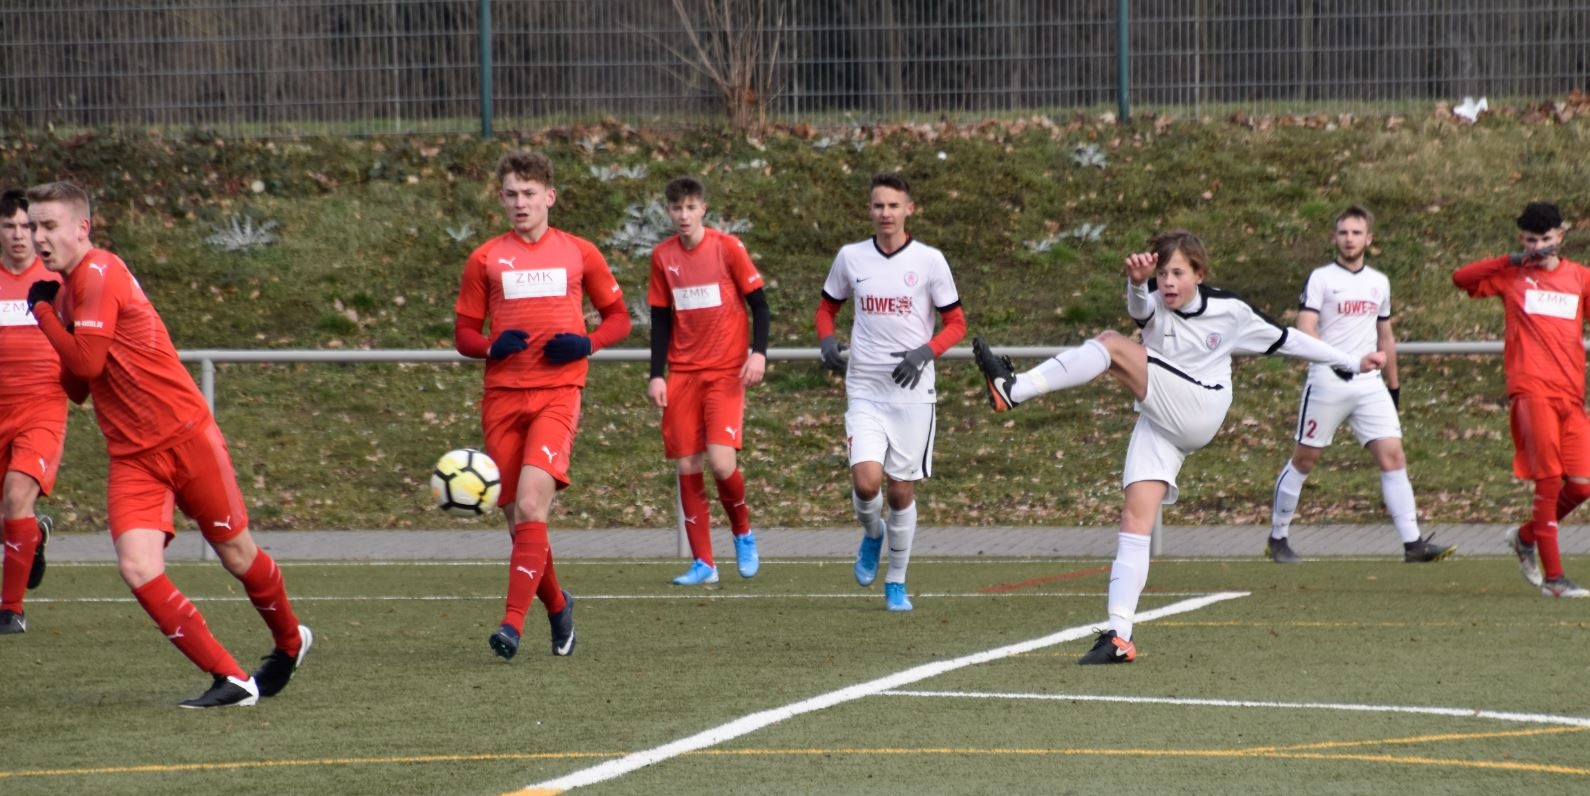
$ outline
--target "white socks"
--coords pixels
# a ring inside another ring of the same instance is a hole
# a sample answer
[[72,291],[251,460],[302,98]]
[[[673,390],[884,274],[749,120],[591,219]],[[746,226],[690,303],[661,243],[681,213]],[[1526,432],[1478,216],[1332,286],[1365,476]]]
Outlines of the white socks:
[[1410,481],[1405,468],[1381,473],[1381,484],[1385,505],[1392,521],[1403,543],[1416,542],[1420,537],[1415,498]]
[[1289,527],[1296,514],[1302,489],[1308,475],[1295,469],[1292,463],[1289,459],[1276,479],[1272,501],[1272,527],[1270,535],[1273,538],[1287,538],[1289,531]]
[[884,499],[882,491],[868,501],[863,501],[853,490],[852,497],[856,518],[868,538],[878,538],[881,534],[880,521],[884,504]]
[[1108,591],[1108,610],[1110,627],[1120,639],[1131,640],[1137,604],[1146,582],[1150,560],[1151,536],[1121,532],[1118,538],[1117,555],[1113,563]]
[[1011,399],[1019,403],[1048,392],[1079,386],[1088,383],[1108,370],[1111,360],[1109,352],[1103,344],[1093,338],[1079,346],[1062,352],[1017,376],[1009,389]]
[[887,522],[887,531],[888,563],[884,583],[904,583],[917,523],[917,507],[914,500],[907,508],[891,510]]

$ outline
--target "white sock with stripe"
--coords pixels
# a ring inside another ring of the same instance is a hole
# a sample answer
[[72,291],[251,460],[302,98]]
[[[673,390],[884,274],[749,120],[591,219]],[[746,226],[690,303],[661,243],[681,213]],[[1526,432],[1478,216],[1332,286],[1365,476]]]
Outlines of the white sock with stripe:
[[1308,475],[1296,470],[1289,459],[1278,476],[1274,488],[1272,500],[1272,526],[1270,536],[1274,538],[1287,538],[1290,524],[1294,519],[1299,505],[1301,492]]
[[1146,583],[1150,560],[1151,536],[1122,532],[1118,536],[1118,546],[1117,555],[1113,563],[1108,591],[1108,610],[1110,627],[1120,639],[1131,640],[1138,601]]
[[1420,536],[1415,497],[1405,468],[1381,473],[1381,483],[1384,500],[1388,513],[1403,543],[1410,543],[1418,540]]
[[885,578],[885,583],[904,583],[917,524],[917,507],[915,501],[906,508],[891,510],[887,522],[887,531],[888,563]]
[[1010,388],[1010,398],[1019,403],[1048,392],[1079,386],[1088,383],[1108,370],[1111,360],[1108,349],[1097,340],[1091,339],[1079,346],[1062,352],[1017,376]]
[[876,538],[880,535],[879,524],[884,504],[884,499],[881,491],[870,500],[864,501],[853,491],[852,496],[856,519],[863,529],[866,536],[870,538]]

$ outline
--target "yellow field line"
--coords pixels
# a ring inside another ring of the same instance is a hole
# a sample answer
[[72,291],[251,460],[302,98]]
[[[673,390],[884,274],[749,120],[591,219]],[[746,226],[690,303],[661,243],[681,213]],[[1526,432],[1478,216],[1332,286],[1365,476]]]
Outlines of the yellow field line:
[[1387,745],[1408,745],[1435,742],[1525,737],[1541,735],[1584,732],[1586,728],[1578,727],[1552,727],[1518,730],[1471,733],[1453,733],[1355,741],[1336,741],[1249,748],[1256,753],[1303,751],[1313,749],[1337,749],[1358,746]]
[[[975,756],[1056,756],[1298,759],[1328,761],[1352,761],[1517,771],[1521,772],[1590,776],[1590,768],[1510,761],[1489,761],[1365,754],[1327,754],[1307,751],[1384,744],[1410,744],[1584,732],[1584,728],[1542,728],[1484,733],[1458,733],[1371,740],[1228,749],[986,748],[959,747],[883,748],[776,748],[706,749],[687,752],[682,756],[759,757],[846,755],[865,756],[952,755]],[[549,761],[612,758],[622,755],[618,752],[548,752],[398,756],[359,758],[326,758],[92,767],[88,768],[0,771],[0,779],[131,774],[170,773],[302,767],[545,760]]]

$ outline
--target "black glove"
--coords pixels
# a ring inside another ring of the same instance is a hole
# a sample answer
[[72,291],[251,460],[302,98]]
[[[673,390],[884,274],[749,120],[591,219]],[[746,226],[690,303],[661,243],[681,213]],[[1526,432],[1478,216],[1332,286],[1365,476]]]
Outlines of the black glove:
[[1554,255],[1556,250],[1555,246],[1541,247],[1533,252],[1515,252],[1508,255],[1510,264],[1518,266],[1532,266]]
[[61,283],[53,280],[40,280],[34,282],[29,288],[26,298],[27,310],[32,313],[36,303],[43,302],[53,304],[57,296]]
[[588,357],[591,353],[591,345],[590,338],[584,335],[564,332],[556,334],[544,345],[543,352],[549,361],[555,364],[563,364],[573,362]]
[[508,329],[503,331],[491,345],[487,355],[492,359],[502,359],[527,349],[529,334],[523,330],[515,329]]
[[1352,371],[1340,368],[1333,367],[1331,371],[1344,381],[1352,381],[1356,374]]
[[834,336],[830,335],[821,339],[820,343],[821,361],[823,367],[837,374],[845,374],[847,367],[847,362],[841,355],[845,348]]
[[1388,390],[1395,409],[1400,410],[1400,387],[1388,387]]
[[921,375],[927,363],[934,359],[934,354],[930,346],[925,344],[914,349],[903,351],[892,352],[891,356],[901,358],[902,362],[897,365],[891,375],[896,384],[907,389],[914,389],[920,381]]

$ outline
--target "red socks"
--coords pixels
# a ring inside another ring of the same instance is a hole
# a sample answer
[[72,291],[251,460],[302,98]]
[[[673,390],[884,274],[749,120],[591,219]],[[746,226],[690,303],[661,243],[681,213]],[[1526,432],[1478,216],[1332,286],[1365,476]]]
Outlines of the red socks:
[[547,579],[550,557],[550,546],[546,522],[522,522],[515,525],[509,564],[509,576],[505,609],[502,623],[522,631],[526,613],[532,600],[536,596],[543,581]]
[[704,562],[709,566],[714,566],[710,529],[710,510],[704,484],[704,474],[699,472],[691,474],[680,473],[678,477],[681,505],[685,522],[685,530],[693,558]]
[[1557,523],[1559,499],[1562,495],[1564,482],[1560,477],[1536,481],[1529,535],[1534,539],[1525,541],[1526,545],[1532,541],[1536,545],[1543,574],[1548,579],[1563,577],[1557,534]]
[[729,478],[716,480],[719,500],[729,519],[732,534],[736,536],[744,535],[750,531],[748,507],[746,503],[745,484],[742,474],[737,468]]
[[298,621],[289,603],[282,574],[274,561],[263,549],[259,549],[249,569],[240,579],[252,604],[270,629],[276,648],[296,657],[301,645]]
[[36,548],[42,537],[35,517],[30,516],[22,519],[4,519],[4,542],[3,573],[0,573],[0,610],[23,611],[23,602]]
[[215,675],[232,676],[245,681],[249,676],[213,635],[199,611],[174,585],[164,573],[131,592],[160,630],[183,654],[202,670]]
[[564,594],[555,572],[553,557],[549,548],[545,565],[545,570],[536,594],[543,604],[549,614],[556,614],[561,612],[565,606]]

